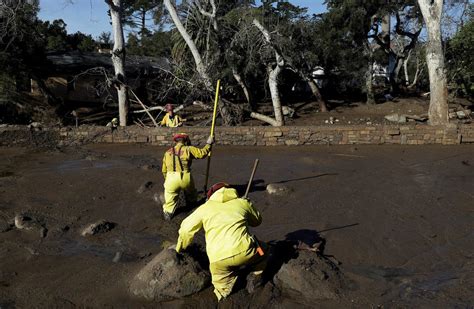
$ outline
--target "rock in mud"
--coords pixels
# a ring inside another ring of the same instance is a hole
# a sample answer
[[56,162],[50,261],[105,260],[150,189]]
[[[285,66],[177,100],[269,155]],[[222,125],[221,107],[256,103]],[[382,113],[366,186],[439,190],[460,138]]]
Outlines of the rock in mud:
[[150,189],[153,187],[153,183],[154,182],[148,181],[144,183],[138,188],[137,193],[140,194],[141,194]]
[[108,232],[113,229],[116,225],[115,223],[104,220],[100,220],[100,221],[91,224],[83,229],[81,233],[82,236],[90,236],[102,233],[104,233]]
[[338,268],[330,261],[310,251],[301,251],[296,258],[283,265],[276,275],[274,281],[279,290],[283,293],[294,299],[303,300],[309,303],[320,300],[333,300],[338,299],[344,286],[344,279]]
[[284,194],[292,190],[286,186],[281,184],[269,184],[268,186],[267,184],[266,190],[268,193],[274,195],[272,194],[279,195]]
[[184,297],[198,292],[210,285],[211,280],[208,272],[201,268],[198,262],[188,254],[177,254],[175,250],[171,249],[164,249],[149,262],[132,280],[130,287],[130,292],[136,296],[147,300],[164,301]]
[[45,227],[35,219],[29,216],[20,214],[15,216],[14,220],[16,229],[31,231],[39,233],[40,237],[43,238],[47,236],[47,232],[48,232],[47,228]]
[[156,203],[163,204],[165,203],[164,193],[162,192],[157,193],[159,192],[155,193],[154,192],[153,199]]

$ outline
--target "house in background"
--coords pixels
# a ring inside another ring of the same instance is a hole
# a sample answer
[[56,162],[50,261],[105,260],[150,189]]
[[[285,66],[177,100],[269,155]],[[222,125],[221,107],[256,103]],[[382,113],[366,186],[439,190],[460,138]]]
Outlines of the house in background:
[[[107,76],[110,78],[114,76],[114,71],[110,53],[91,52],[87,53],[75,51],[62,53],[51,53],[46,56],[50,64],[44,80],[46,86],[53,96],[61,100],[67,105],[84,105],[113,104],[116,100],[116,92],[107,83]],[[170,71],[170,62],[165,58],[157,58],[138,56],[127,57],[125,71],[127,78],[127,82],[132,89],[142,89],[144,83],[151,79],[159,76],[164,71]],[[31,80],[31,93],[36,96],[43,96],[36,82]],[[146,94],[141,93],[143,100],[147,100]]]

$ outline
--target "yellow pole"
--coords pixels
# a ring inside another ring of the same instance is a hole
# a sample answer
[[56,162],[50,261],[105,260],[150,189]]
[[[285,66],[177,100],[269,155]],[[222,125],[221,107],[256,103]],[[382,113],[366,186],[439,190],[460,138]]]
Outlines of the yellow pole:
[[[217,83],[215,95],[215,100],[214,105],[212,122],[211,129],[211,134],[210,132],[211,137],[214,137],[215,124],[217,112],[217,108],[219,96],[220,82],[218,79]],[[211,144],[211,149],[209,152],[207,159],[206,175],[205,179],[204,192],[205,194],[207,191],[207,187],[209,178],[209,174],[211,157],[212,150],[212,146]]]

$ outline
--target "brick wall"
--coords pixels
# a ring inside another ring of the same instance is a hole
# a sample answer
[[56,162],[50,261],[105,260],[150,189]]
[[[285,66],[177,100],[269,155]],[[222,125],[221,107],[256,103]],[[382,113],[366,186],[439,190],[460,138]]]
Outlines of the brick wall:
[[[427,144],[449,144],[474,143],[474,125],[459,125],[451,124],[446,127],[439,127],[420,124],[412,124],[408,125],[357,125],[347,126],[343,125],[275,127],[264,126],[254,127],[216,127],[216,143],[223,145],[265,146],[288,145],[286,146],[325,144],[335,145],[354,144],[406,144],[410,145]],[[185,127],[176,129],[164,128],[152,128],[146,129],[134,126],[123,128],[112,129],[107,127],[88,126],[57,128],[30,129],[22,126],[2,126],[0,130],[0,145],[28,145],[41,146],[42,144],[55,142],[60,145],[71,145],[89,143],[146,143],[165,146],[170,145],[173,133],[184,132],[189,134],[194,144],[203,144],[209,135],[209,127]]]

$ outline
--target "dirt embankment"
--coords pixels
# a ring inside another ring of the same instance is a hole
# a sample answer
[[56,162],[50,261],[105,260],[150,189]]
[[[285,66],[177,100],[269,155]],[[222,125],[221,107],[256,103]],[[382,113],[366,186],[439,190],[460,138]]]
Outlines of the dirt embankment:
[[[366,307],[382,305],[388,307],[469,307],[474,305],[472,210],[474,200],[473,145],[407,147],[401,146],[260,148],[216,147],[213,156],[210,182],[225,181],[244,187],[254,160],[257,156],[261,161],[250,197],[263,214],[263,225],[253,230],[264,241],[281,241],[296,235],[316,235],[325,240],[323,255],[338,268],[346,281],[335,299],[301,304],[295,295],[276,292],[270,284],[251,297],[241,290],[220,306],[227,307],[285,307],[297,305],[331,307],[351,306]],[[162,148],[130,145],[97,145],[88,147],[43,152],[17,148],[0,148],[0,304],[1,308],[101,306],[126,307],[189,306],[214,307],[216,303],[211,287],[184,299],[161,304],[134,299],[128,292],[130,279],[162,249],[163,242],[175,242],[179,224],[187,213],[181,213],[171,222],[162,221],[160,205],[154,200],[154,194],[162,190],[160,167]],[[44,226],[47,232],[28,231],[9,227],[15,215],[22,213],[37,221],[38,231]],[[81,236],[82,228],[103,218],[114,225],[110,231],[89,237]],[[197,161],[193,167],[198,188],[203,185],[205,161]],[[284,185],[287,191],[282,195],[269,195],[264,189],[269,182]],[[321,277],[330,270],[309,259],[306,266],[318,270]],[[196,241],[202,243],[204,235],[198,234]]]

